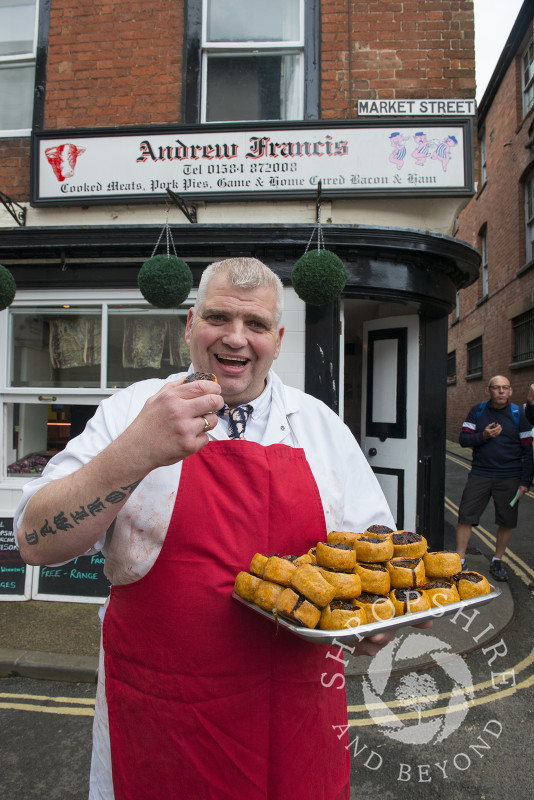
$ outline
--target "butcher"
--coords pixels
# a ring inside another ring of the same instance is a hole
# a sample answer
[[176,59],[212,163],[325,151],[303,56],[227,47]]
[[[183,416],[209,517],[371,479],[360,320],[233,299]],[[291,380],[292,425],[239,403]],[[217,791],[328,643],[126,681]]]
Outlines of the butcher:
[[[93,740],[89,800],[160,800],[164,798],[214,800],[349,800],[349,753],[338,731],[347,723],[346,693],[335,678],[340,666],[339,649],[309,643],[247,609],[231,597],[234,579],[256,553],[302,554],[333,530],[362,531],[373,522],[394,527],[392,516],[377,481],[349,429],[333,411],[313,397],[283,384],[271,368],[283,341],[281,281],[268,267],[251,257],[217,261],[203,271],[194,308],[188,312],[185,337],[191,353],[191,372],[213,373],[217,380],[186,381],[186,374],[139,382],[104,400],[82,434],[50,461],[42,476],[25,485],[15,521],[20,551],[27,564],[40,565],[64,563],[83,554],[104,553],[106,573],[112,586],[104,618]],[[373,655],[392,637],[385,633],[367,638],[352,653]]]

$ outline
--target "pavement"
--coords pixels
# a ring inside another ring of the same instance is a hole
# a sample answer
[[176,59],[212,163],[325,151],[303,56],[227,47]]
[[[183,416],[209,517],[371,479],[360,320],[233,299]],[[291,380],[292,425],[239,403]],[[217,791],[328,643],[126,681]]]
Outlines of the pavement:
[[[27,600],[0,602],[0,677],[15,676],[75,682],[96,682],[97,678],[101,624],[98,614],[99,605],[91,603],[65,602]],[[435,620],[432,629],[402,628],[401,636],[416,631],[422,635],[435,637],[441,641],[449,652],[462,655],[483,647],[508,627],[514,616],[514,600],[508,583],[500,582],[497,586],[501,593],[499,597],[470,611],[476,618],[476,630],[482,632],[475,637],[466,616],[446,616]],[[353,677],[366,674],[370,659],[364,656],[353,656],[345,652],[342,657],[347,659],[346,674]],[[484,554],[467,554],[467,569],[481,572],[494,584],[489,572],[489,560]],[[432,648],[420,646],[419,651],[423,654],[404,663],[403,670],[423,669],[436,665],[428,655]],[[470,452],[448,441],[447,450],[464,458]]]

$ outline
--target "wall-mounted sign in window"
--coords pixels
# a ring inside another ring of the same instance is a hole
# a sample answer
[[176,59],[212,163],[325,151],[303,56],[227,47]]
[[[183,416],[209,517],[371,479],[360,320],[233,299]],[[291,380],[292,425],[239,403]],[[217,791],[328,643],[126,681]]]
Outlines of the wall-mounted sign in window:
[[33,140],[34,178],[31,201],[37,205],[145,200],[166,195],[167,188],[190,197],[228,199],[268,196],[315,196],[319,182],[330,195],[465,195],[473,192],[472,131],[470,118],[415,120],[385,120],[327,126],[309,123],[289,128],[279,125],[260,128],[256,125],[241,130],[220,125],[195,129],[153,129],[127,134],[114,131],[66,131],[35,135]]

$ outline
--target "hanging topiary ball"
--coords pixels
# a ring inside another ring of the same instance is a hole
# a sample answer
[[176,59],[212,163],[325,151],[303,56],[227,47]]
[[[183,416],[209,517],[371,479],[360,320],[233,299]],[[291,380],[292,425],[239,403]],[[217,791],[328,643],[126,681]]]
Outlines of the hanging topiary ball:
[[319,306],[328,304],[337,299],[344,289],[347,279],[347,274],[344,264],[338,256],[329,250],[321,249],[306,252],[295,264],[292,273],[292,285],[299,297],[308,304]]
[[16,293],[16,283],[10,271],[0,264],[0,311],[6,309],[12,302]]
[[176,256],[161,254],[153,256],[143,263],[138,275],[138,286],[145,299],[152,305],[163,308],[179,307],[188,296],[193,284],[193,275],[188,265],[181,259]]

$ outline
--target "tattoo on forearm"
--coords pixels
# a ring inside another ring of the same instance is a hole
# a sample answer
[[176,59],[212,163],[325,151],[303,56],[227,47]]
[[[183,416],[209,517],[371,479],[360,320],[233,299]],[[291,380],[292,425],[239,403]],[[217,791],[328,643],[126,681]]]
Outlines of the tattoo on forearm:
[[103,500],[99,497],[73,511],[60,511],[53,518],[51,524],[47,518],[40,528],[24,534],[28,545],[37,545],[41,539],[49,535],[54,535],[59,531],[64,532],[77,526],[85,519],[91,516],[94,517],[110,506],[121,502],[131,494],[142,481],[138,481],[110,492]]

